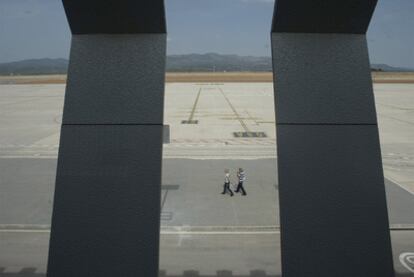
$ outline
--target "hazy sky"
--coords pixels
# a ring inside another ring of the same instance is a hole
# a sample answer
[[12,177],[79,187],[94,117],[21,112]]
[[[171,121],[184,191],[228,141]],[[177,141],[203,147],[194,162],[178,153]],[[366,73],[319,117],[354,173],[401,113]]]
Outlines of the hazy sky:
[[[263,56],[270,56],[270,29],[274,2],[270,0],[166,0],[166,7],[168,27],[168,54],[204,53],[213,52],[228,54]],[[68,58],[70,40],[70,33],[62,5],[60,0],[0,0],[0,62],[7,62],[30,58],[59,57]],[[368,33],[368,38],[372,63],[384,63],[394,66],[414,68],[414,0],[380,0]]]

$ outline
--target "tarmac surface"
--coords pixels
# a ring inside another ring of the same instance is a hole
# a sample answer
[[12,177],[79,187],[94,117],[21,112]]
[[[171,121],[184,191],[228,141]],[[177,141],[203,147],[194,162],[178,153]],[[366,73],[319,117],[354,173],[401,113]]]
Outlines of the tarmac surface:
[[[272,83],[228,83],[224,84],[168,83],[166,89],[165,124],[170,125],[171,135],[170,143],[164,145],[160,262],[161,275],[172,276],[280,276],[280,270],[277,167]],[[64,85],[0,85],[0,276],[43,276],[46,269],[49,233],[60,126],[64,94]],[[374,84],[375,90],[390,219],[395,265],[398,276],[410,276],[414,271],[414,238],[414,84]],[[234,174],[237,167],[245,168],[248,179],[246,185],[247,197],[237,194],[233,197],[221,194],[224,168],[230,168]]]

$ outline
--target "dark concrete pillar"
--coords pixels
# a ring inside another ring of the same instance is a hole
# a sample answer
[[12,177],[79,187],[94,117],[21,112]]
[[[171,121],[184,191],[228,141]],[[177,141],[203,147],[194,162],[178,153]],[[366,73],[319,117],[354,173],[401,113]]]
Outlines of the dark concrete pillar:
[[386,201],[377,123],[366,38],[365,34],[376,4],[376,0],[276,0],[272,32],[272,47],[275,78],[275,99],[277,131],[281,232],[283,277],[365,277],[369,276],[386,277],[394,276],[393,269]]
[[154,277],[158,275],[159,232],[163,113],[166,40],[164,5],[162,0],[63,0],[64,6],[73,35],[61,135],[49,256],[48,277],[90,277],[139,276]]

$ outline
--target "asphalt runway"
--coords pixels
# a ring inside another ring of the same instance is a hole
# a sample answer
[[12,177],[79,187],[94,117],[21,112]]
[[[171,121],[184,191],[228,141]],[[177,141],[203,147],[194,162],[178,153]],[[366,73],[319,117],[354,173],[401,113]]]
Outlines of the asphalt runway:
[[[279,276],[280,272],[277,166],[272,83],[185,84],[173,83],[166,86],[165,121],[171,128],[171,143],[164,145],[163,179],[161,224],[162,224],[160,268],[169,276]],[[64,89],[64,85],[0,85],[0,276],[44,276],[46,264],[57,155]],[[394,252],[395,267],[401,276],[408,276],[409,270],[403,263],[410,265],[411,255],[414,251],[414,153],[414,85],[386,84],[376,84],[375,88],[388,202]],[[245,168],[248,178],[246,185],[248,197],[221,195],[224,168],[229,168],[234,172],[237,167]]]

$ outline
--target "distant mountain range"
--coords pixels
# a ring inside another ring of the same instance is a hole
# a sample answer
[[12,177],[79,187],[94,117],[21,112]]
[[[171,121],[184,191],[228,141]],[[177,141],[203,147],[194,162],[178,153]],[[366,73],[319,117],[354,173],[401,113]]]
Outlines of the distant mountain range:
[[6,63],[0,63],[0,75],[32,75],[55,74],[66,74],[68,65],[68,59],[53,59],[45,58],[43,59],[32,59],[14,62]]
[[209,53],[205,54],[172,55],[167,57],[167,71],[176,72],[202,72],[215,71],[219,72],[228,71],[248,71],[253,72],[272,71],[272,62],[270,57],[239,56],[237,55],[224,55],[213,53]]
[[386,64],[371,64],[371,67],[372,71],[376,71],[393,72],[413,72],[414,70],[414,69],[407,68],[395,67],[390,66]]
[[[167,57],[167,72],[216,72],[236,71],[241,72],[245,71],[252,72],[267,72],[272,71],[272,62],[270,57],[239,56],[237,55],[224,55],[213,53],[205,54],[172,55]],[[0,63],[0,75],[31,75],[54,74],[65,74],[67,71],[68,63],[68,59],[52,59],[47,58],[43,59],[33,59],[7,63]],[[414,71],[414,69],[400,68],[394,67],[384,64],[372,64],[372,71],[399,72],[405,72]]]

